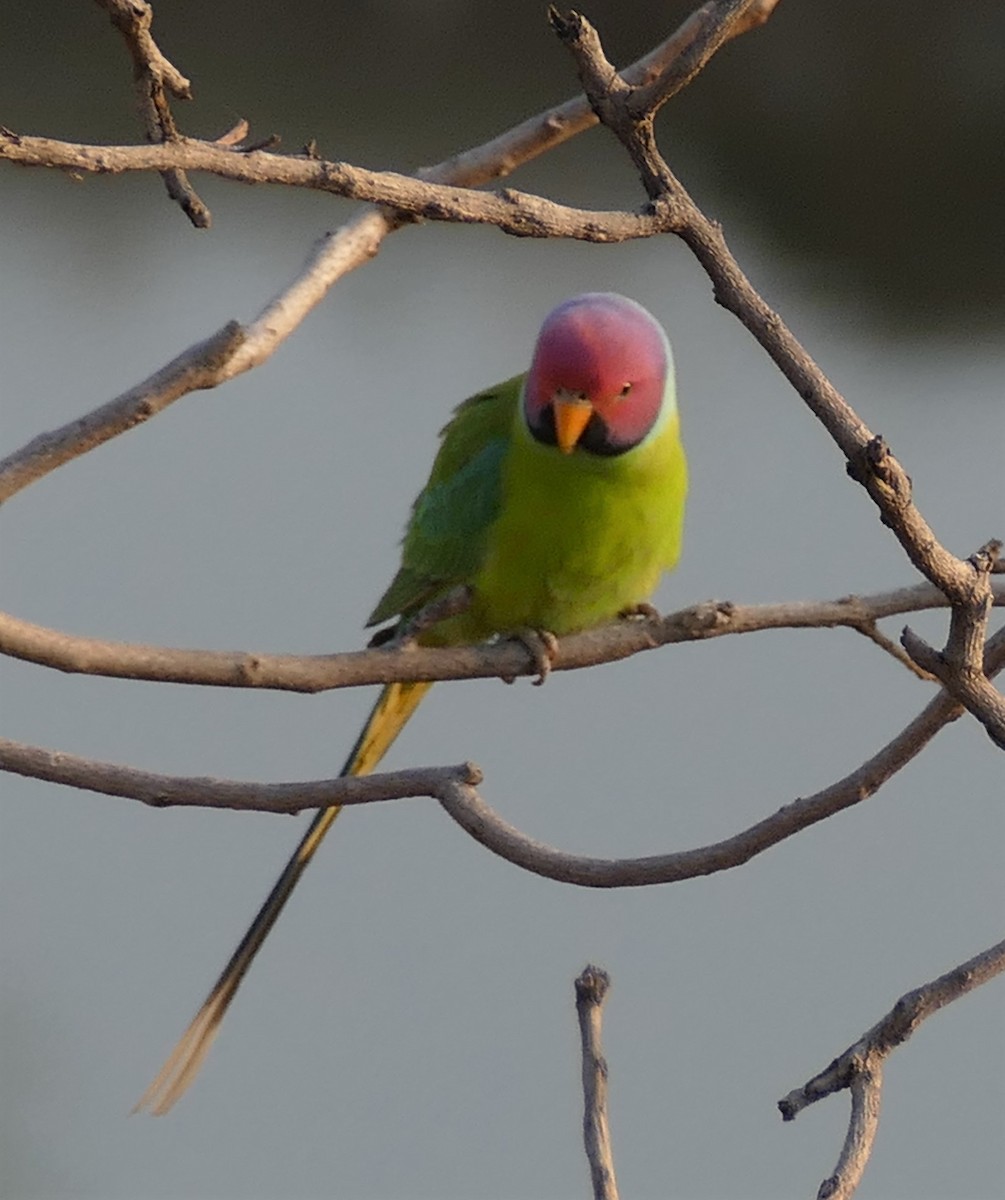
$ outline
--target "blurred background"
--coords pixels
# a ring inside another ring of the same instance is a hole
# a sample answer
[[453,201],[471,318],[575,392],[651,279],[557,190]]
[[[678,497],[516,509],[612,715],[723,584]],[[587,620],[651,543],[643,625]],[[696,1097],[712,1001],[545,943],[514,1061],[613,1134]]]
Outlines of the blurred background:
[[[271,816],[164,810],[6,777],[0,858],[3,1053],[0,1194],[13,1200],[576,1197],[586,1194],[572,979],[589,959],[613,974],[606,1026],[615,1157],[623,1195],[728,1200],[811,1195],[833,1166],[847,1123],[847,1097],[832,1098],[783,1126],[774,1102],[828,1063],[907,991],[1001,938],[1002,758],[972,721],[960,720],[874,798],[729,873],[642,892],[588,892],[533,878],[489,856],[424,800],[346,814],[255,965],[197,1084],[168,1118],[125,1117],[196,1008],[299,835],[292,821]],[[315,653],[358,647],[362,621],[396,567],[398,534],[453,404],[525,366],[540,318],[564,296],[597,287],[631,294],[660,317],[676,346],[680,400],[693,477],[684,560],[656,597],[664,610],[715,597],[748,603],[866,593],[916,580],[827,437],[740,324],[714,305],[706,277],[673,239],[606,247],[508,239],[491,229],[423,225],[395,234],[371,265],[347,278],[266,365],[216,391],[197,394],[28,489],[4,514],[2,607],[71,633],[162,644]],[[782,2],[768,26],[726,47],[660,117],[661,148],[700,204],[722,222],[741,264],[870,426],[884,434],[914,479],[917,502],[946,546],[964,555],[1004,529],[1005,240],[1000,236],[1005,128],[1002,6]],[[783,631],[670,649],[533,687],[481,681],[436,688],[389,757],[388,766],[478,760],[488,802],[524,831],[568,850],[612,857],[682,849],[725,837],[855,768],[910,720],[934,692],[851,631]],[[249,320],[297,272],[315,238],[354,210],[328,196],[194,180],[215,215],[211,232],[194,232],[155,176],[79,180],[2,165],[0,176],[2,454],[113,397],[231,318]],[[266,6],[160,0],[153,30],[163,51],[193,81],[196,101],[174,107],[185,132],[215,138],[242,118],[292,152],[314,137],[323,156],[406,171],[479,143],[577,90],[571,62],[549,31],[543,3],[394,0]],[[281,780],[332,775],[371,702],[354,691],[311,697],[88,680],[4,659],[0,666],[7,736],[160,772]],[[998,1194],[1005,1069],[999,980],[939,1014],[889,1064],[879,1141],[859,1194],[865,1200],[988,1200]],[[0,122],[17,131],[91,142],[138,142],[128,56],[104,12],[81,5],[4,5],[0,30]],[[512,176],[513,185],[591,208],[637,206],[642,193],[612,136],[596,129]],[[596,0],[587,7],[615,63],[632,62],[686,17],[690,4]],[[944,638],[944,615],[909,618],[930,639]]]

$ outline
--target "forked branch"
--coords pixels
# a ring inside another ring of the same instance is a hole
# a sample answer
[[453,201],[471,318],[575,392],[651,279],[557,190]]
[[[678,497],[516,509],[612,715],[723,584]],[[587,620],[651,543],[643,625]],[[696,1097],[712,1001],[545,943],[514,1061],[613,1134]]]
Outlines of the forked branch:
[[[167,92],[180,99],[191,99],[191,82],[163,55],[152,36],[153,10],[147,0],[95,0],[108,13],[113,24],[122,35],[133,61],[137,100],[147,139],[152,143],[177,141],[179,135],[168,101]],[[161,171],[169,197],[178,203],[196,228],[210,228],[211,214],[190,183],[184,171],[173,166]]]
[[851,1094],[851,1113],[848,1131],[834,1173],[822,1182],[816,1200],[847,1200],[855,1191],[869,1159],[878,1128],[884,1065],[892,1051],[907,1040],[921,1023],[940,1009],[1005,971],[1005,941],[1001,941],[945,974],[907,993],[899,999],[890,1012],[830,1064],[826,1069],[778,1102],[783,1120],[792,1121],[804,1108],[847,1087]]

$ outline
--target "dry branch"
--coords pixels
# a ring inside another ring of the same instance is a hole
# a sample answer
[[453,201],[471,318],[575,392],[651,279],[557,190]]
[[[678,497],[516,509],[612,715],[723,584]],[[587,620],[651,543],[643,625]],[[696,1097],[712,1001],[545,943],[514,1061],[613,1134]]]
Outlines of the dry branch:
[[[147,0],[95,0],[108,13],[113,24],[122,35],[133,61],[137,101],[148,142],[174,142],[179,136],[166,94],[168,90],[178,99],[191,99],[191,83],[163,55],[151,34],[153,11]],[[210,228],[212,215],[189,182],[184,171],[171,166],[161,172],[169,197],[178,203],[196,228]]]
[[878,1125],[884,1063],[893,1050],[907,1040],[921,1023],[940,1009],[1005,971],[1005,940],[937,978],[900,997],[891,1011],[818,1075],[780,1100],[778,1105],[784,1120],[793,1120],[803,1109],[821,1099],[846,1088],[850,1089],[852,1100],[849,1127],[835,1172],[821,1184],[816,1200],[847,1200],[855,1191],[870,1156]]
[[60,466],[155,416],[175,400],[193,391],[213,387],[225,377],[228,365],[245,340],[245,333],[237,322],[231,322],[211,337],[192,346],[141,383],[87,414],[55,430],[40,434],[15,453],[0,462],[0,503]]
[[917,664],[936,678],[982,722],[988,734],[998,747],[1005,750],[1005,697],[989,682],[984,673],[984,653],[987,624],[995,589],[990,577],[997,565],[1002,543],[992,540],[968,559],[974,574],[953,598],[953,608],[948,639],[944,650],[938,653],[908,627],[904,629],[901,640],[906,651]]
[[[331,689],[416,679],[509,678],[536,673],[537,665],[522,642],[508,639],[492,644],[435,648],[412,645],[380,647],[346,653],[319,655],[280,655],[255,652],[184,649],[102,640],[68,634],[0,613],[0,653],[61,671],[127,679],[215,686],[259,688],[313,693]],[[849,596],[831,601],[811,601],[745,606],[712,600],[660,617],[624,620],[560,639],[554,670],[572,670],[611,662],[666,645],[781,628],[850,628],[866,634],[896,656],[896,646],[875,634],[875,622],[884,617],[946,606],[944,594],[925,583],[868,596]],[[1005,606],[1005,579],[994,581],[994,603]]]
[[482,772],[472,763],[436,768],[414,768],[403,771],[284,783],[258,783],[199,777],[167,776],[23,744],[0,738],[0,769],[20,775],[108,795],[131,798],[152,807],[197,807],[288,814],[297,814],[307,809],[361,804],[425,796],[441,798],[457,783],[472,787],[482,781]]
[[594,1200],[618,1200],[619,1195],[614,1169],[607,1109],[608,1069],[602,1046],[602,1028],[603,1008],[610,985],[610,975],[598,967],[588,965],[575,981],[576,1010],[580,1030],[584,1103],[583,1131],[585,1149],[590,1169]]
[[668,229],[666,218],[648,213],[580,210],[510,188],[490,193],[431,181],[429,171],[423,178],[308,157],[292,157],[261,150],[250,152],[186,137],[164,145],[107,147],[56,141],[46,138],[0,134],[0,157],[21,165],[54,167],[86,174],[116,174],[171,169],[208,172],[233,182],[303,188],[325,192],[342,198],[378,204],[410,218],[490,225],[517,237],[570,238],[606,244],[660,234]]

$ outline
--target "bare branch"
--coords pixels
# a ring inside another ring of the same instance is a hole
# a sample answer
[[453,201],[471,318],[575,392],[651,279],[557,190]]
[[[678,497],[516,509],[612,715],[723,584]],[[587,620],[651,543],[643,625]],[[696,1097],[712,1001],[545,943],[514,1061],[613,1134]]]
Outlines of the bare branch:
[[183,777],[162,775],[27,745],[0,737],[0,768],[11,773],[95,792],[137,800],[152,807],[196,807],[289,814],[296,814],[309,809],[370,803],[423,796],[441,798],[455,785],[475,786],[482,781],[482,771],[472,763],[433,768],[420,768],[360,776],[341,776],[333,779],[278,783],[259,783],[199,777]]
[[161,52],[150,32],[153,19],[153,11],[147,0],[96,0],[99,6],[106,10],[112,23],[120,32],[132,57],[137,75],[147,74],[162,88],[166,88],[178,99],[192,99],[191,83]]
[[[234,151],[228,138],[210,142],[180,138],[165,104],[154,106],[149,134],[152,147],[97,147],[26,136],[0,137],[0,156],[25,166],[45,166],[95,174],[154,169],[185,179],[184,171],[204,170],[238,182],[307,187],[392,208],[398,212],[429,219],[491,224],[515,236],[569,237],[609,243],[665,232],[663,221],[652,214],[596,213],[577,210],[507,189],[497,196],[467,191],[473,184],[505,174],[517,164],[596,122],[581,97],[524,124],[478,151],[421,171],[419,179],[314,159]],[[666,91],[659,104],[687,84],[723,42],[767,20],[774,5],[767,0],[712,0],[687,21],[673,38],[626,72],[627,79],[645,79],[657,73],[652,84]],[[114,13],[122,11],[126,18],[113,19],[122,28],[143,79],[157,79],[158,50],[148,35],[152,14],[143,0],[97,0]],[[668,70],[659,70],[669,57],[674,84],[667,92]],[[734,10],[754,10],[756,17],[745,23]],[[463,181],[467,188],[449,187],[447,183]],[[498,147],[494,160],[490,148]]]
[[[629,102],[633,110],[640,115],[654,113],[665,103],[690,83],[725,42],[759,27],[769,21],[779,0],[753,0],[753,3],[706,3],[692,15],[689,23],[693,23],[693,40],[687,51],[676,58],[660,75],[644,86],[638,87]],[[631,80],[626,74],[622,77],[631,84]]]
[[906,651],[917,664],[936,678],[981,721],[993,742],[1005,751],[1005,698],[984,675],[984,652],[987,623],[995,589],[990,577],[998,561],[1001,543],[993,540],[980,549],[969,561],[974,570],[973,586],[961,600],[954,602],[949,635],[945,650],[938,653],[908,627],[904,629],[901,640]]
[[[482,776],[476,765],[401,772],[355,778],[281,784],[256,784],[222,780],[162,776],[0,739],[0,770],[133,799],[161,807],[177,804],[282,812],[421,795],[434,795],[446,812],[474,838],[492,852],[526,870],[562,882],[597,888],[637,887],[683,880],[740,866],[764,850],[835,813],[867,799],[926,746],[935,734],[964,711],[951,696],[942,691],[906,728],[863,765],[838,782],[810,796],[800,798],[729,839],[697,849],[635,859],[600,859],[567,854],[534,841],[501,819],[480,797],[474,786]],[[988,641],[987,662],[991,674],[1005,666],[1005,629]]]
[[[177,139],[178,131],[165,94],[165,88],[179,99],[191,99],[191,83],[164,57],[150,33],[154,14],[148,0],[95,0],[108,13],[112,22],[122,35],[133,60],[137,100],[148,141],[169,143]],[[169,197],[178,203],[196,228],[210,228],[212,215],[189,182],[184,171],[171,168],[161,171]]]
[[850,1082],[851,1111],[848,1128],[834,1173],[820,1184],[816,1200],[847,1200],[857,1188],[872,1152],[878,1128],[881,1104],[882,1076],[882,1063],[878,1062],[869,1067],[863,1066]]
[[941,682],[983,724],[988,735],[999,748],[1005,750],[1005,696],[989,682],[982,670],[976,670],[968,663],[959,669],[951,667],[944,652],[936,651],[910,629],[904,628],[902,642],[909,655],[919,666]]
[[[258,688],[313,693],[338,688],[420,679],[510,678],[537,673],[538,663],[518,639],[468,646],[426,647],[404,642],[334,655],[280,655],[255,652],[171,648],[74,636],[0,613],[0,653],[65,672],[129,679],[213,686]],[[666,645],[781,628],[861,628],[883,617],[945,606],[947,601],[939,590],[925,583],[862,597],[850,596],[831,601],[787,602],[770,605],[745,606],[711,600],[661,617],[623,620],[560,639],[554,670],[573,670],[619,660]],[[1005,580],[994,581],[994,603],[1005,606]]]
[[0,462],[0,503],[66,462],[139,425],[157,414],[175,400],[195,390],[213,387],[227,376],[228,366],[245,340],[245,334],[238,322],[231,322],[207,340],[194,345],[142,382],[102,406],[56,430],[40,434],[18,451]]
[[561,237],[601,243],[614,243],[666,232],[666,218],[648,213],[580,210],[513,189],[489,193],[415,177],[388,171],[375,171],[342,162],[281,155],[262,150],[242,151],[216,142],[179,138],[164,145],[107,147],[64,142],[38,137],[0,135],[0,157],[24,166],[46,166],[96,175],[156,170],[205,171],[234,182],[306,188],[387,207],[401,214],[430,220],[493,225],[508,234],[520,237]]
[[937,682],[936,677],[918,665],[908,652],[899,646],[880,630],[875,621],[867,620],[853,627],[862,635],[887,652],[918,678],[928,682]]
[[[473,837],[497,855],[525,869],[557,881],[592,887],[631,887],[673,882],[737,867],[795,833],[869,798],[891,777],[919,753],[943,726],[958,718],[964,709],[945,692],[939,693],[906,728],[864,764],[844,778],[814,794],[796,800],[731,838],[697,849],[633,860],[608,860],[569,855],[532,840],[499,818],[474,791],[455,790],[449,798],[440,801],[447,812]],[[989,641],[988,660],[994,671],[1005,665],[1005,630]]]
[[556,34],[575,54],[585,92],[601,121],[609,122],[605,102],[616,95],[626,111],[641,120],[650,119],[660,107],[692,81],[725,42],[766,22],[778,3],[767,0],[711,0],[690,17],[691,39],[687,49],[654,78],[636,88],[607,60],[598,34],[590,22],[575,11],[564,13],[552,5],[549,15]]
[[602,1046],[602,1020],[603,1008],[610,985],[610,975],[598,967],[587,965],[575,982],[576,1006],[581,1042],[584,1107],[583,1129],[585,1149],[590,1168],[594,1200],[618,1200],[618,1189],[614,1169],[607,1110],[608,1069]]
[[903,995],[890,1012],[818,1075],[780,1100],[778,1105],[784,1120],[791,1121],[806,1107],[825,1097],[847,1088],[851,1089],[852,1107],[850,1124],[835,1173],[821,1184],[817,1200],[846,1200],[856,1189],[869,1158],[878,1125],[884,1062],[893,1050],[907,1040],[922,1022],[940,1009],[1005,971],[1005,941],[1002,941],[938,978]]
[[[736,867],[803,829],[873,795],[883,783],[920,752],[943,726],[958,717],[962,710],[944,691],[901,733],[868,762],[829,788],[791,803],[734,837],[697,849],[637,859],[602,859],[571,855],[536,842],[501,819],[466,780],[481,776],[477,766],[377,774],[328,780],[265,784],[199,777],[166,776],[0,739],[0,769],[28,777],[136,800],[157,807],[192,806],[293,814],[304,809],[434,794],[448,814],[477,841],[502,858],[533,873],[565,883],[598,888],[634,887],[673,882]],[[465,777],[449,776],[451,770],[460,771]]]

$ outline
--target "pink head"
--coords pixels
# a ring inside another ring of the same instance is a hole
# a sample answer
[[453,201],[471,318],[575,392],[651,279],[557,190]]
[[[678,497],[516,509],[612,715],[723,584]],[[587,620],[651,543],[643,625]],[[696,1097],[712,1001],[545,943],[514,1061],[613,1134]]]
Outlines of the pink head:
[[532,436],[540,442],[556,446],[565,454],[577,450],[599,456],[615,456],[636,447],[656,425],[665,407],[673,408],[672,359],[666,335],[652,316],[636,302],[614,293],[586,293],[563,302],[546,317],[539,334],[524,389],[523,408],[525,421]]

